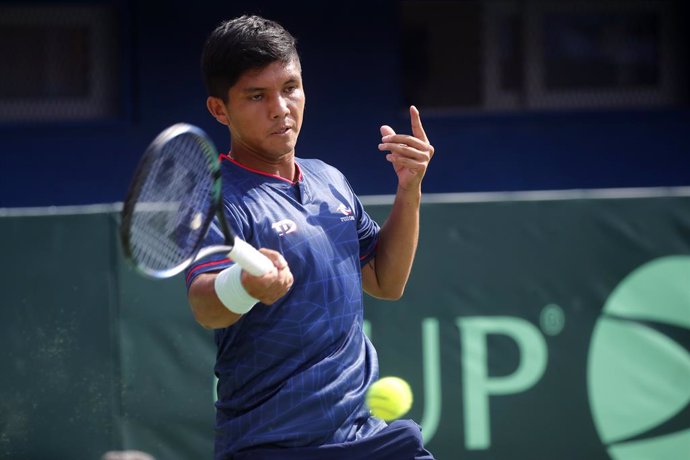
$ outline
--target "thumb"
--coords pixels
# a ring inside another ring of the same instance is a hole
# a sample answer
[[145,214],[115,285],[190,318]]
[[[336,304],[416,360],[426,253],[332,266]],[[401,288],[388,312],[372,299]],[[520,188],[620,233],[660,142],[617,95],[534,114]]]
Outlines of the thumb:
[[284,258],[279,252],[265,248],[260,248],[259,251],[267,257],[274,265],[278,270],[282,270],[288,266],[287,262]]
[[395,132],[390,126],[386,125],[382,125],[380,128],[380,132],[382,137],[384,136],[397,134]]

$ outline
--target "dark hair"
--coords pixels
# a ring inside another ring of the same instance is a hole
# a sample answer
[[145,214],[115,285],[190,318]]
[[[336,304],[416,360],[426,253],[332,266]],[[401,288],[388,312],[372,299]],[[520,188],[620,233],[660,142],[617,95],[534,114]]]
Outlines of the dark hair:
[[251,69],[260,69],[276,61],[289,62],[294,58],[298,58],[296,47],[296,39],[284,28],[276,22],[257,16],[244,16],[222,22],[208,37],[203,48],[201,62],[202,72],[208,95],[226,100],[229,88],[233,86],[244,72]]

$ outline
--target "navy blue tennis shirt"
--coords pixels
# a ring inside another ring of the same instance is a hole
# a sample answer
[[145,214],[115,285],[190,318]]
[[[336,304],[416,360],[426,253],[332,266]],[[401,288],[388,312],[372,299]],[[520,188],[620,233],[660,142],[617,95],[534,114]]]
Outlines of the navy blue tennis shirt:
[[[289,292],[273,305],[257,305],[232,326],[214,331],[218,350],[215,371],[219,379],[216,427],[216,458],[226,458],[236,452],[253,447],[300,447],[349,442],[373,435],[386,427],[386,423],[370,416],[364,402],[366,389],[378,376],[378,361],[375,350],[363,332],[363,295],[361,281],[361,267],[374,257],[380,227],[368,215],[343,175],[336,169],[319,160],[298,158],[299,179],[296,183],[245,167],[226,156],[221,156],[224,206],[228,221],[239,237],[256,247],[266,247],[280,252],[288,262],[295,281]],[[201,273],[220,270],[233,264],[229,259],[216,255],[195,263],[186,272],[187,287]],[[211,225],[205,244],[223,244],[223,237],[217,225]]]

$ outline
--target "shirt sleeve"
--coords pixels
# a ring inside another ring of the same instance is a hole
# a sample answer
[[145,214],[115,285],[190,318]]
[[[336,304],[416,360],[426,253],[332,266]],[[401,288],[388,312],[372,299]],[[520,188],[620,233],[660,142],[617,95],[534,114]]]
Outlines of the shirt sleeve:
[[375,257],[379,237],[380,227],[368,214],[358,198],[354,196],[357,220],[357,229],[359,242],[360,258],[360,266],[364,266]]

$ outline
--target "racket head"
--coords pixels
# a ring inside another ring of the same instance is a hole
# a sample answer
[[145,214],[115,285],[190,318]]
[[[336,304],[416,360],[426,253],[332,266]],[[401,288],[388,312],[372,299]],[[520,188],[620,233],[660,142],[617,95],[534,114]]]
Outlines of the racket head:
[[137,166],[122,209],[120,229],[120,237],[125,257],[140,273],[153,278],[168,278],[181,272],[193,261],[202,244],[209,227],[221,204],[221,191],[220,168],[217,150],[206,134],[198,127],[183,122],[168,128],[159,134],[145,151]]

